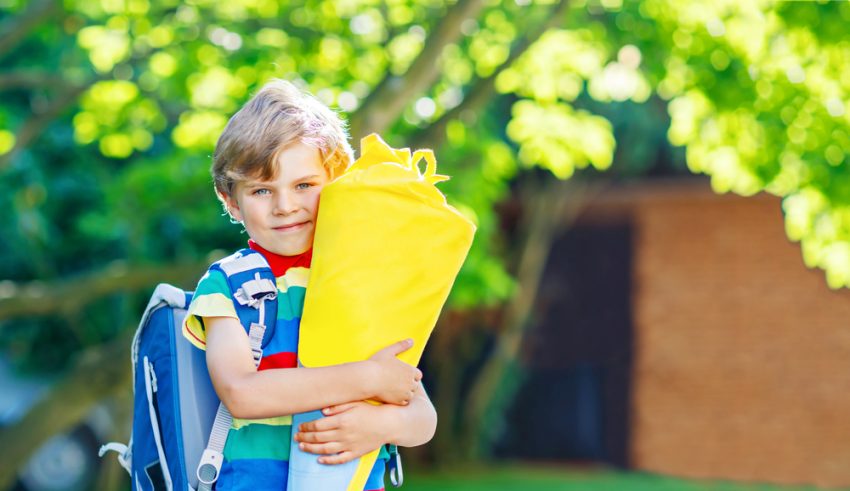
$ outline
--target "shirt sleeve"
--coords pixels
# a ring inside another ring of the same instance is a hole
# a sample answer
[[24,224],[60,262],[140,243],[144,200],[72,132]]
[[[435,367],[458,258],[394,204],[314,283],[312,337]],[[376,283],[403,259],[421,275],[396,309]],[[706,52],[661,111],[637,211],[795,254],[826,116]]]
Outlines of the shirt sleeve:
[[192,344],[201,349],[206,349],[206,335],[203,317],[229,317],[238,319],[227,280],[223,273],[217,270],[208,270],[198,283],[193,299],[189,306],[188,312],[183,322],[182,333]]

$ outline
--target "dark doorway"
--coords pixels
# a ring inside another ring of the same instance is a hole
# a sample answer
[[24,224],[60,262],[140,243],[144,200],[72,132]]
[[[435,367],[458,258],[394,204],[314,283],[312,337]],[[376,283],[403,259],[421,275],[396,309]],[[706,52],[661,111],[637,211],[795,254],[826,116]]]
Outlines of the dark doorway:
[[495,448],[499,457],[602,462],[623,467],[628,465],[629,407],[633,336],[631,307],[632,233],[628,222],[610,224],[578,225],[556,240],[548,258],[523,355],[523,365],[526,377],[508,414],[506,431]]

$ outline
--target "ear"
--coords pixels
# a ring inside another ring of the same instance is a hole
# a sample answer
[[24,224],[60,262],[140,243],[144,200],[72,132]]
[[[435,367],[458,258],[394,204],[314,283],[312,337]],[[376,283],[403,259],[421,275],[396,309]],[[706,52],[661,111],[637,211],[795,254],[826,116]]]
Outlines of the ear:
[[221,192],[219,192],[219,197],[224,204],[225,208],[227,212],[235,222],[241,223],[243,220],[239,206],[237,201],[232,195]]

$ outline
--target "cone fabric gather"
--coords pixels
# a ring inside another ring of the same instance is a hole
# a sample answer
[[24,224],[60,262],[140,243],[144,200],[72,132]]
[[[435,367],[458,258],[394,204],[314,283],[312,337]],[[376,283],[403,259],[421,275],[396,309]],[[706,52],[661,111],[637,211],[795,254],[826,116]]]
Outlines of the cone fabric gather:
[[[414,347],[398,356],[411,365],[418,364],[427,341],[472,243],[476,226],[448,203],[435,184],[449,178],[436,173],[436,161],[432,150],[393,149],[374,133],[361,140],[361,155],[339,178],[323,187],[316,225],[311,269],[299,334],[298,356],[300,366],[318,367],[364,360],[391,343],[408,338],[414,339]],[[290,462],[289,490],[296,491],[331,489],[362,491],[378,454],[378,449],[348,464],[330,466],[318,464],[315,455],[302,452],[293,440]],[[294,416],[293,427],[322,416],[319,410]],[[425,159],[425,172],[420,171],[419,162]]]

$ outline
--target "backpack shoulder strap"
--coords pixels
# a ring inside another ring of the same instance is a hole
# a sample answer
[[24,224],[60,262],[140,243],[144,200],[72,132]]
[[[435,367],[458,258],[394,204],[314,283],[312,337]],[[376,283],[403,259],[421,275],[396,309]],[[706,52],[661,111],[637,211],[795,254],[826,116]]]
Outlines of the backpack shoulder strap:
[[234,307],[242,325],[250,337],[250,326],[255,323],[264,325],[267,331],[262,345],[265,346],[273,333],[277,314],[277,302],[266,302],[262,300],[275,300],[277,293],[276,280],[268,263],[261,253],[247,248],[239,251],[213,264],[210,269],[216,269],[222,272],[226,278],[231,292]]
[[[265,258],[259,253],[250,249],[244,249],[216,263],[212,267],[224,272],[228,282],[236,311],[241,323],[248,334],[255,365],[258,366],[262,357],[262,349],[273,332],[277,313],[277,291],[276,280]],[[218,409],[207,446],[198,465],[197,474],[199,481],[198,491],[209,491],[218,478],[223,459],[223,451],[232,421],[232,416],[222,402]]]

